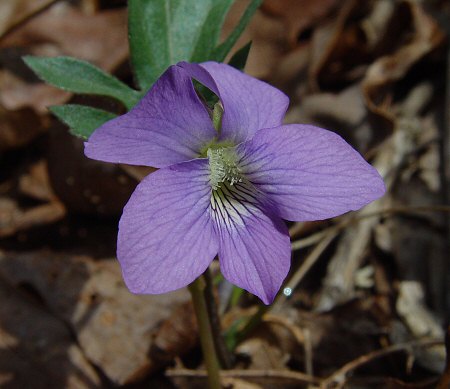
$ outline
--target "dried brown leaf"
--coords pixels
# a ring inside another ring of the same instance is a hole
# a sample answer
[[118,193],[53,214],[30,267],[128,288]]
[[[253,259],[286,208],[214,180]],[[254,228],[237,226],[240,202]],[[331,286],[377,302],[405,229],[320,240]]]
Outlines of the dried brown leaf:
[[[411,18],[410,23],[412,31],[411,35],[407,42],[392,53],[381,57],[370,66],[362,83],[363,92],[367,106],[373,113],[391,122],[396,121],[390,105],[390,101],[392,97],[390,86],[405,77],[409,70],[424,57],[443,43],[444,39],[444,34],[440,29],[436,22],[429,16],[425,12],[417,2],[410,1],[406,1],[401,4],[407,7]],[[403,36],[397,39],[405,39]]]
[[334,83],[353,82],[361,76],[361,71],[359,67],[365,54],[365,46],[362,44],[361,39],[357,26],[348,22],[365,11],[370,2],[366,2],[362,3],[356,0],[345,0],[340,6],[335,17],[326,22],[321,24],[314,32],[311,44],[311,60],[309,66],[309,74],[308,81],[311,89],[316,90],[320,89],[322,83],[330,84]]
[[47,164],[45,160],[40,160],[31,166],[28,173],[20,177],[19,182],[19,188],[22,193],[32,198],[43,201],[56,201],[57,198],[52,189],[49,178]]
[[157,361],[166,362],[171,360],[178,356],[182,356],[196,345],[198,340],[198,329],[194,311],[191,302],[187,302],[173,310],[171,316],[162,323],[155,335],[151,350],[149,355]]
[[236,352],[240,354],[243,354],[250,358],[251,362],[250,363],[249,368],[254,369],[286,369],[286,363],[288,359],[288,355],[283,355],[283,351],[279,349],[275,343],[266,338],[260,337],[254,337],[243,342],[237,347]]
[[43,118],[38,116],[34,111],[29,108],[20,109],[13,112],[5,110],[0,104],[0,152],[24,146],[46,131],[46,120]]
[[188,300],[189,296],[186,290],[155,296],[138,296],[130,293],[123,283],[119,264],[114,260],[94,261],[87,257],[75,257],[41,252],[18,255],[13,253],[0,255],[0,275],[16,286],[25,283],[33,288],[53,313],[68,324],[77,336],[78,342],[88,359],[101,369],[111,380],[119,384],[123,384],[138,380],[161,365],[153,360],[148,354],[160,323],[169,318],[175,308]]
[[[48,161],[50,181],[53,188],[58,197],[70,211],[78,213],[114,216],[121,214],[123,208],[137,185],[137,180],[125,172],[118,165],[96,161],[85,157],[83,141],[73,136],[62,128],[62,125],[56,125],[50,132]],[[142,170],[132,169],[136,174]]]
[[50,5],[56,1],[54,0],[4,0],[0,2],[0,40],[3,34],[17,25],[31,15],[36,13]]
[[53,223],[62,219],[66,213],[65,207],[58,201],[54,201],[43,205],[39,205],[29,209],[24,210],[20,208],[16,201],[8,198],[0,198],[0,238],[11,236],[17,233],[34,227]]
[[317,0],[313,1],[309,0],[267,0],[263,3],[262,10],[270,15],[278,18],[282,20],[287,31],[287,39],[292,48],[297,44],[298,36],[307,29],[312,27],[324,18],[329,15],[339,2],[336,0]]
[[[0,105],[8,111],[8,115],[12,116],[17,112],[22,112],[31,107],[39,114],[44,114],[48,112],[48,106],[62,104],[67,101],[71,95],[70,93],[56,88],[44,83],[35,83],[31,84],[7,70],[0,70]],[[33,126],[38,130],[39,119],[29,122],[28,127]],[[16,131],[21,126],[16,126]]]
[[2,387],[27,388],[41,389],[52,387],[87,389],[100,386],[100,379],[95,370],[87,361],[79,347],[73,342],[71,333],[61,321],[50,314],[42,307],[24,294],[0,281],[0,383]]
[[[126,60],[128,53],[126,9],[103,11],[96,14],[84,14],[76,8],[65,3],[61,3],[38,15],[0,41],[0,48],[7,48],[24,49],[30,54],[46,56],[68,55],[88,61],[109,72],[113,71]],[[39,83],[33,84],[18,81],[13,75],[7,74],[8,82],[3,81],[6,85],[0,89],[0,103],[12,111],[27,106],[33,107],[37,112],[45,112],[47,106],[60,104],[68,98],[67,92],[58,90],[53,87]]]
[[47,11],[38,15],[16,31],[1,41],[0,47],[4,48],[13,47],[27,47],[34,55],[67,55],[90,61],[105,70],[111,71],[124,61],[128,54],[127,27],[127,14],[125,9],[110,10],[104,11],[91,15],[82,13],[75,7],[62,3],[52,7]]
[[[239,49],[250,41],[252,41],[252,48],[245,68],[246,72],[256,77],[265,78],[269,76],[274,68],[277,64],[281,55],[286,49],[287,45],[283,23],[281,20],[269,16],[258,10],[250,22],[247,28],[238,40],[235,46],[234,50]],[[248,3],[248,0],[239,0],[234,3],[229,12],[225,20],[224,27],[221,34],[222,40],[226,38],[237,24]]]

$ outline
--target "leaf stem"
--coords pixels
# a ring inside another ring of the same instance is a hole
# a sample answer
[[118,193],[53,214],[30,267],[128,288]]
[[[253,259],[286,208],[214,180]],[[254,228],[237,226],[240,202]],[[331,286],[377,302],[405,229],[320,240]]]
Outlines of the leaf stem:
[[191,295],[198,324],[200,340],[205,364],[208,375],[208,384],[210,389],[221,389],[220,378],[220,368],[214,343],[213,335],[211,329],[211,324],[208,312],[205,295],[205,290],[206,284],[203,276],[201,276],[188,286]]

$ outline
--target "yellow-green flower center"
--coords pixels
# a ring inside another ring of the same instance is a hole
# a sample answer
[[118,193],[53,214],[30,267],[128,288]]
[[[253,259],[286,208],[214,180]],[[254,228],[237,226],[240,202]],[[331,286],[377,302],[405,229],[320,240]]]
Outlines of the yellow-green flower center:
[[234,149],[232,148],[209,148],[207,151],[207,156],[209,160],[210,174],[210,182],[213,190],[218,190],[221,186],[222,183],[227,183],[231,186],[239,182],[242,182],[242,177],[240,169],[237,164],[238,158]]

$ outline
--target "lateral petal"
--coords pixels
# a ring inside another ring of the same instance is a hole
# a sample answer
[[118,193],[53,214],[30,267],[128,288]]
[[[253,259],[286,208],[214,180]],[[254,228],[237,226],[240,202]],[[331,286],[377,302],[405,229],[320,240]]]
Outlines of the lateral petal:
[[178,64],[188,71],[192,77],[213,91],[220,99],[224,108],[224,112],[222,122],[221,139],[231,141],[237,144],[250,138],[259,130],[263,128],[271,128],[281,125],[289,103],[288,97],[282,92],[266,83],[248,75],[226,64],[214,62],[208,62],[197,64],[183,62]]
[[335,133],[314,126],[293,124],[259,131],[251,140],[238,146],[237,150],[241,157],[239,165],[246,177],[276,205],[278,215],[284,219],[295,221],[319,220],[334,217],[349,211],[358,209],[385,194],[385,187],[382,179],[376,170],[364,160],[360,154]]
[[124,209],[119,225],[118,244],[117,254],[126,284],[132,292],[142,294],[158,294],[174,290],[186,286],[204,272],[218,252],[218,241],[209,212],[211,190],[209,184],[209,172],[207,159],[198,159],[189,162],[173,165],[159,170],[145,178],[138,186]]
[[110,162],[149,166],[158,168],[193,159],[199,156],[200,150],[217,135],[207,111],[195,92],[191,78],[180,66],[171,66],[160,78],[138,104],[128,113],[106,123],[96,130],[85,144],[85,154],[90,158]]

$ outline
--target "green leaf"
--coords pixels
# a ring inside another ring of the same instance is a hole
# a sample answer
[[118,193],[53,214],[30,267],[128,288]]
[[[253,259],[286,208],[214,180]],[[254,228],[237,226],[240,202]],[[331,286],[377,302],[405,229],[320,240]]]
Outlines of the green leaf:
[[169,66],[181,61],[201,62],[211,59],[211,54],[218,40],[225,16],[234,0],[129,0],[128,6],[129,22],[129,39],[132,64],[139,87],[143,90],[147,90]]
[[93,131],[99,127],[107,121],[116,117],[116,114],[99,109],[81,105],[73,104],[66,104],[68,105],[53,106],[48,109],[59,119],[70,127],[72,134],[85,139],[89,138]]
[[120,101],[129,109],[137,103],[140,97],[140,93],[132,89],[116,78],[93,65],[84,61],[69,57],[43,57],[25,56],[24,61],[41,79],[59,88],[76,93],[100,95],[111,97]]
[[251,48],[252,42],[250,41],[235,53],[232,57],[229,62],[229,64],[239,70],[243,70],[245,67],[248,57]]
[[245,325],[245,323],[249,320],[245,317],[238,317],[225,332],[223,336],[224,336],[224,340],[226,345],[228,349],[233,351],[236,347],[238,344],[239,338],[239,334],[242,329]]
[[166,12],[167,1],[129,0],[128,5],[128,21],[129,41],[131,61],[134,71],[137,83],[141,89],[146,90],[154,83],[164,69],[170,51],[168,39],[168,22]]
[[241,297],[244,293],[244,290],[238,287],[234,286],[233,287],[233,288],[230,300],[230,306],[232,307],[236,307]]
[[224,23],[225,17],[234,1],[235,0],[216,0],[213,5],[204,23],[198,40],[190,60],[192,62],[202,62],[211,59],[210,56],[213,50],[217,45],[222,27]]
[[263,0],[252,0],[242,16],[239,22],[235,28],[230,34],[225,41],[221,44],[213,51],[211,60],[212,59],[219,62],[224,62],[225,58],[232,48],[242,33],[257,9],[261,4]]

